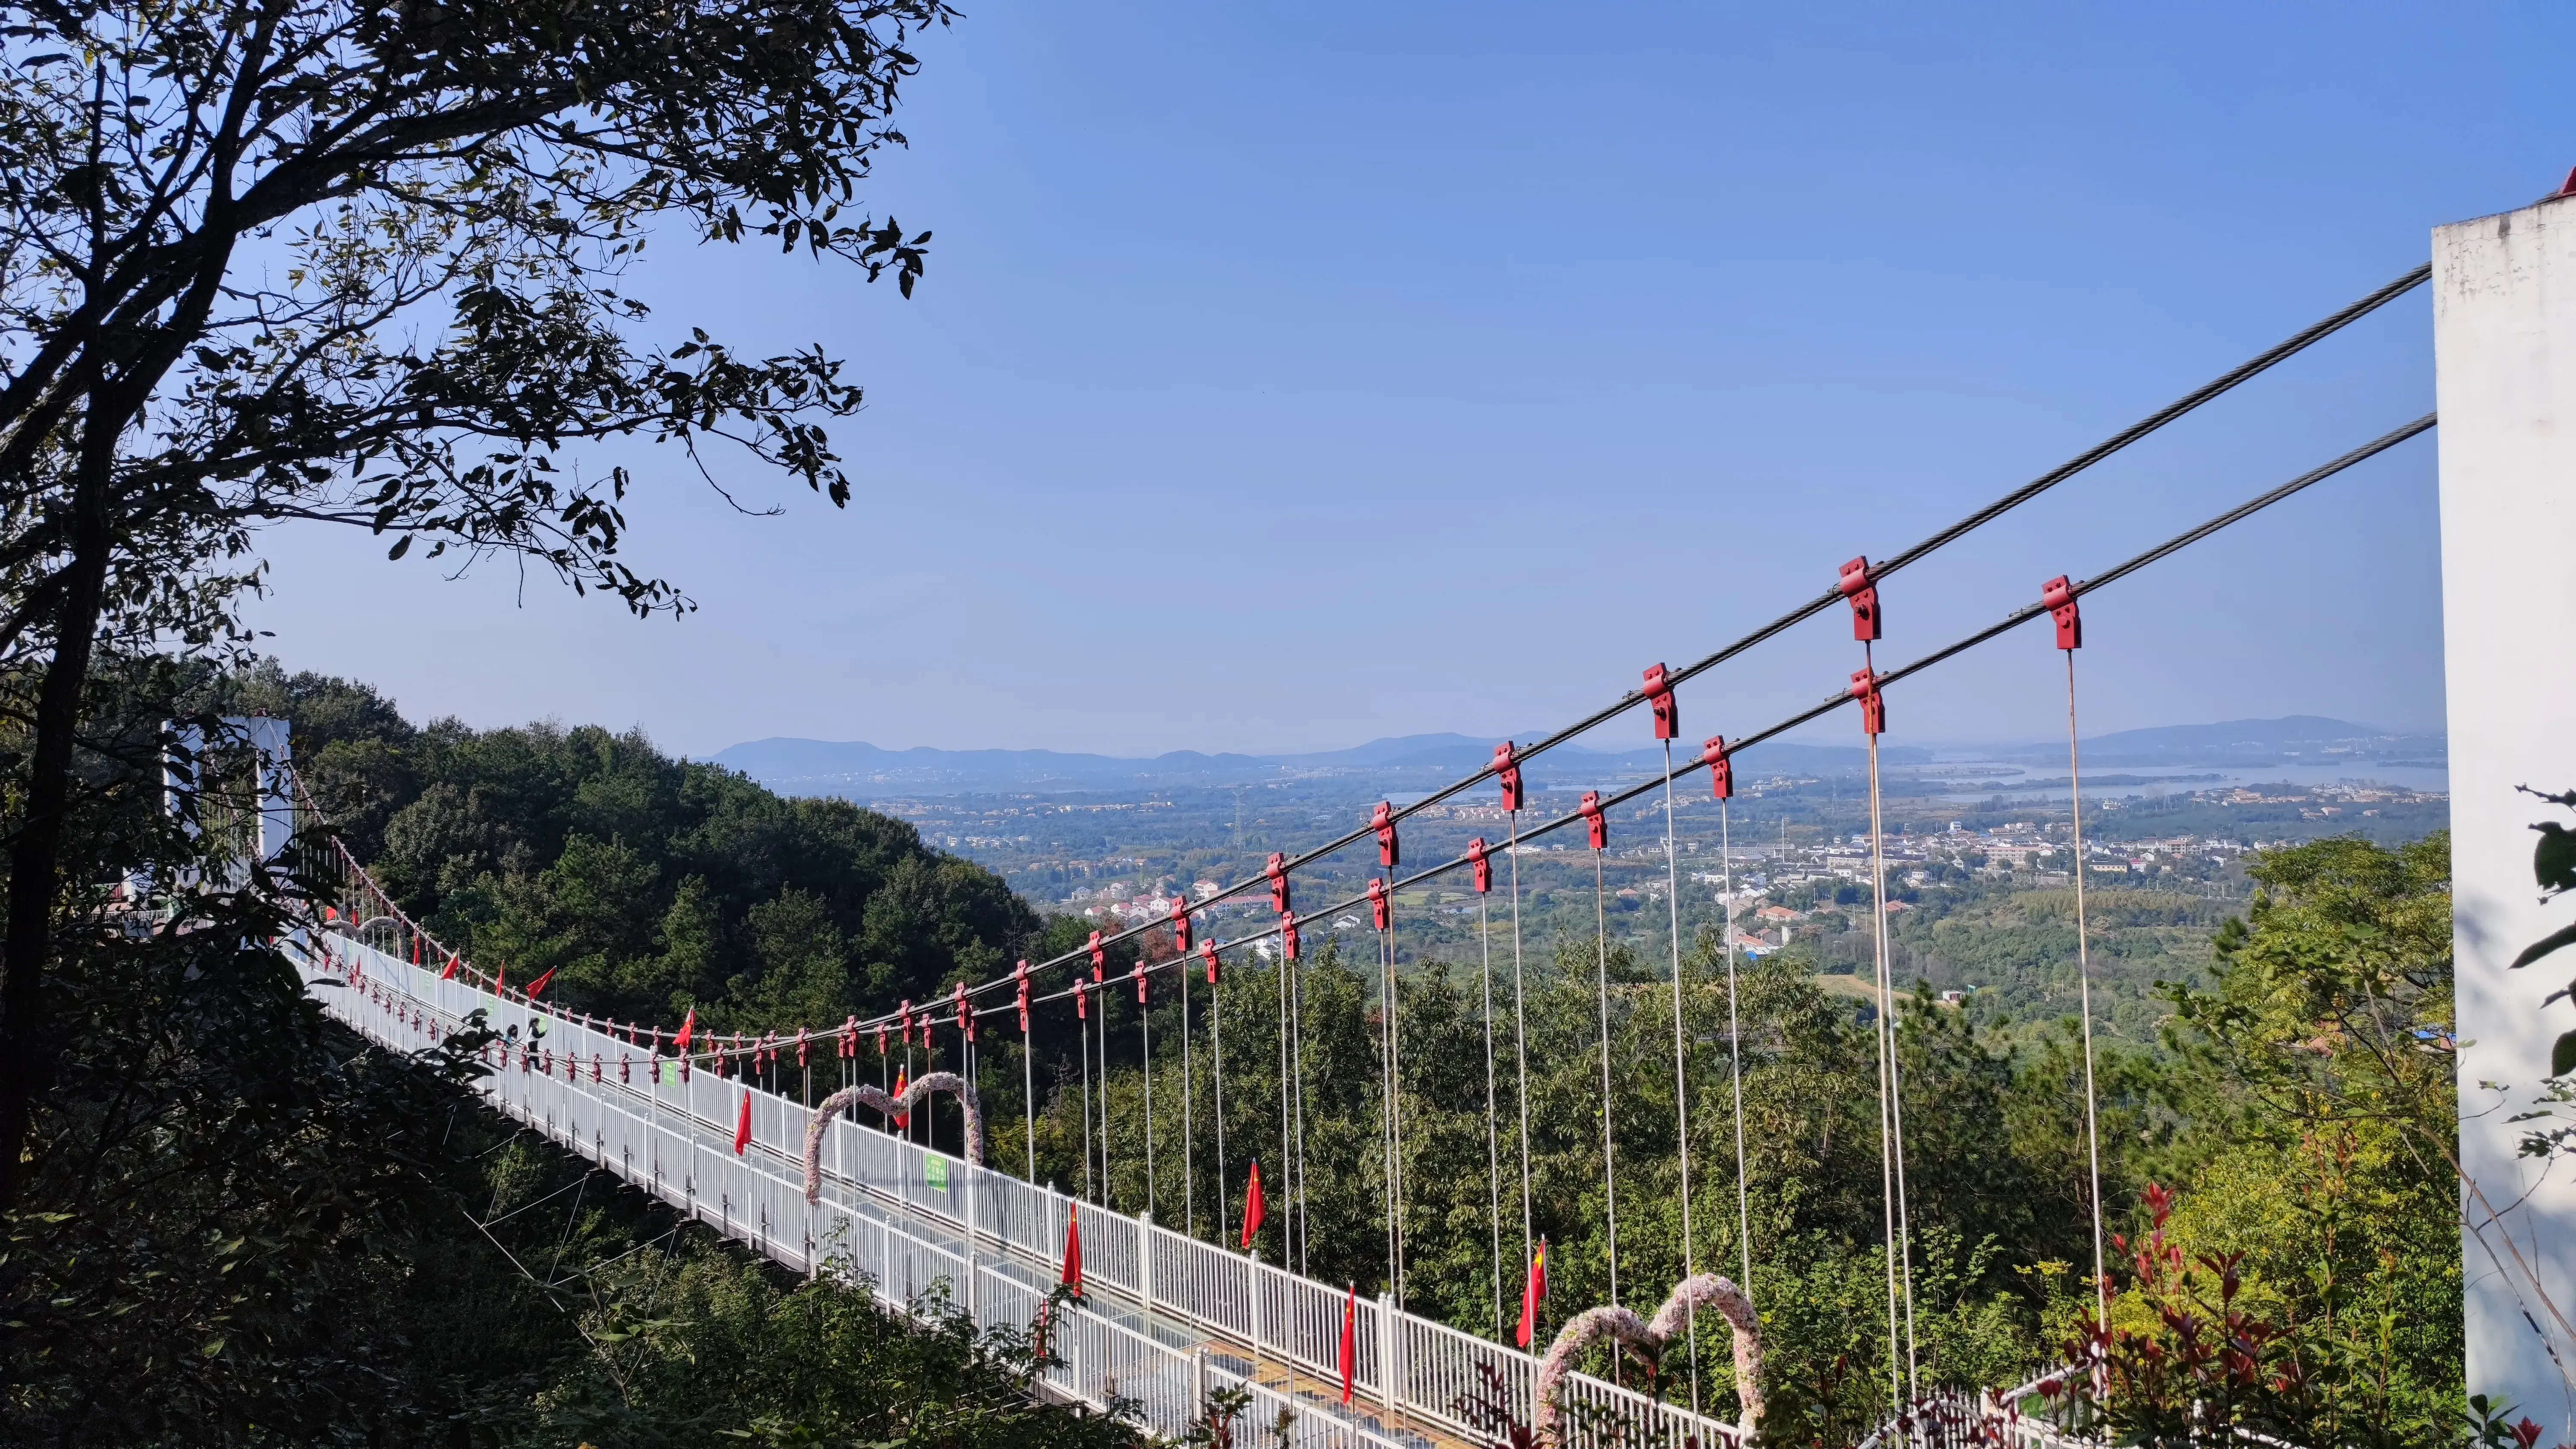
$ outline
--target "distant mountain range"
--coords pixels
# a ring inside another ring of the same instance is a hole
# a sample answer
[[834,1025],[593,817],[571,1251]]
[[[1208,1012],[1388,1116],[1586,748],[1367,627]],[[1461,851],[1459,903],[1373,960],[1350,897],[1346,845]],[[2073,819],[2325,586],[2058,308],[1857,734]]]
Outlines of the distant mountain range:
[[[2266,720],[2244,720],[2121,731],[2088,739],[2083,745],[2086,767],[2129,766],[2193,766],[2255,768],[2273,765],[2374,764],[2444,766],[2447,760],[2446,738],[2440,734],[2406,733],[2317,716],[2291,716]],[[2062,744],[2004,748],[1992,752],[1997,758],[2063,760]]]
[[[883,749],[867,743],[774,738],[730,746],[711,759],[785,793],[855,798],[994,793],[1080,793],[1220,787],[1301,779],[1343,778],[1390,793],[1436,788],[1488,764],[1495,740],[1448,733],[1382,738],[1347,750],[1273,755],[1179,751],[1145,759],[1040,750]],[[2091,738],[2084,745],[2086,768],[2199,766],[2243,769],[2305,764],[2444,765],[2445,737],[2386,730],[2320,716],[2290,717],[2120,731]],[[1591,787],[1661,772],[1663,756],[1658,748],[1606,751],[1570,743],[1536,759],[1528,768],[1533,788]],[[1859,769],[1865,757],[1859,748],[1771,742],[1743,757],[1746,777],[1831,774]],[[2002,761],[2063,761],[2062,745],[2053,743],[1980,748],[1978,757]],[[1882,760],[1899,768],[1930,764],[1936,752],[1909,745],[1882,748]],[[1944,749],[1938,757],[1954,761],[1961,752]]]
[[[1036,750],[885,750],[867,743],[775,738],[730,746],[712,757],[712,762],[744,773],[781,793],[838,795],[850,798],[1009,792],[1064,793],[1211,787],[1328,777],[1365,778],[1389,791],[1433,789],[1489,763],[1496,740],[1443,733],[1384,738],[1344,750],[1286,755],[1207,754],[1184,750],[1146,759]],[[1660,749],[1600,751],[1569,743],[1540,757],[1527,767],[1531,787],[1544,790],[1563,781],[1589,786],[1663,769]],[[1745,757],[1745,768],[1756,776],[1831,772],[1858,768],[1864,757],[1860,748],[1772,743]],[[1921,764],[1932,759],[1930,750],[1898,746],[1881,752],[1892,763]]]

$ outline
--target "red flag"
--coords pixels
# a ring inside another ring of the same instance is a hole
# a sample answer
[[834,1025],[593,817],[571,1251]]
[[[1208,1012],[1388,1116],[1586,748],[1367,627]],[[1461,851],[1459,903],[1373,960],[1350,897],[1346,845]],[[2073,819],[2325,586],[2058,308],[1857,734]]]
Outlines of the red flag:
[[[893,1095],[898,1101],[903,1097],[908,1088],[908,1069],[898,1069],[897,1080]],[[909,1112],[896,1112],[891,1115],[898,1131],[908,1131],[909,1121]]]
[[415,932],[412,942],[412,955],[411,964],[420,965],[422,961],[422,944],[420,936]]
[[494,993],[506,1000],[506,962],[498,968],[494,981]]
[[742,1096],[740,1110],[734,1140],[734,1149],[738,1156],[743,1154],[752,1138],[752,1110],[751,1093],[746,1089]]
[[1250,1249],[1266,1215],[1266,1209],[1257,1160],[1251,1162],[1241,1244],[1244,1249]]
[[1341,1402],[1346,1406],[1352,1403],[1355,1382],[1356,1360],[1356,1288],[1354,1282],[1349,1290],[1339,1349],[1339,1366],[1342,1382]]
[[450,960],[445,966],[440,976],[440,980],[451,980],[455,978],[458,972],[460,961],[459,953],[451,952]]
[[1082,1252],[1078,1221],[1078,1205],[1068,1202],[1068,1226],[1060,1282],[1079,1296],[1082,1291]]
[[524,994],[528,999],[532,1000],[546,988],[555,972],[555,968],[550,968],[527,987]]
[[1546,1264],[1547,1242],[1542,1238],[1529,1268],[1521,1314],[1516,1331],[1516,1343],[1525,1350],[1531,1346],[1541,1304],[1547,1293]]
[[693,1006],[686,1014],[683,1025],[679,1030],[674,1040],[675,1052],[685,1053],[691,1041],[694,1031],[694,1011]]

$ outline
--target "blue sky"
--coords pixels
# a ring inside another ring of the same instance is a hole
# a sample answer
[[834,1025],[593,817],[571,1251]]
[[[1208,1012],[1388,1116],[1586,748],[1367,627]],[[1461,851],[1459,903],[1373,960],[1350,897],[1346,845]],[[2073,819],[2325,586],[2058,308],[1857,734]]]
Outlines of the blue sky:
[[[652,454],[630,512],[635,565],[685,584],[702,612],[653,624],[496,568],[456,581],[333,532],[269,535],[276,590],[255,616],[287,663],[372,679],[416,716],[636,724],[690,754],[764,736],[1110,751],[1313,749],[1420,731],[1498,732],[1559,723],[1633,686],[1647,662],[1690,660],[1826,585],[1844,558],[1889,553],[2424,259],[2432,225],[2529,203],[2576,166],[2576,10],[2551,5],[1691,6],[985,3],[930,38],[871,204],[936,235],[927,282],[909,303],[836,267],[668,238],[633,281],[674,340],[695,323],[746,348],[820,343],[846,356],[871,405],[833,434],[862,481],[845,513],[739,468],[726,481],[786,515],[743,518]],[[2425,438],[2087,602],[2087,731],[2297,712],[2437,727],[2441,674],[2433,439]],[[1888,583],[1886,665],[1928,649],[2339,452],[2431,407],[2429,307],[2420,292],[2243,392]],[[1919,742],[2039,738],[2062,726],[2062,675],[2037,627],[1891,693],[1891,732]],[[1691,686],[1685,728],[1742,734],[1828,692],[1859,663],[1843,621],[1824,618]]]

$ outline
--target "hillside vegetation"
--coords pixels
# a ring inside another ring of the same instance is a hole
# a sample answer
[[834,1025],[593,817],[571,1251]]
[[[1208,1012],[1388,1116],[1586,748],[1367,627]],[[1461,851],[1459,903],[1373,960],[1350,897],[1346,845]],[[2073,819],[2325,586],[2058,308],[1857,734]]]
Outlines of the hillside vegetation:
[[676,1023],[688,1009],[719,1030],[801,1021],[819,1026],[905,998],[927,1001],[945,982],[1001,973],[1041,926],[1037,915],[988,870],[924,847],[911,826],[836,799],[783,798],[727,769],[668,758],[639,734],[544,724],[477,732],[450,720],[416,727],[366,686],[270,667],[221,688],[226,708],[289,716],[306,780],[345,839],[415,920],[486,969],[505,964],[517,981],[556,970],[550,996],[571,1010],[635,1021]]
[[[195,1419],[228,1426],[188,1442],[350,1439],[382,1443],[1000,1442],[1093,1443],[1123,1430],[1024,1403],[1025,1344],[902,1331],[859,1288],[783,1283],[458,1103],[459,1062],[353,1053],[264,951],[216,952],[207,933],[100,941],[79,968],[69,1103],[145,1088],[146,1108],[48,1116],[40,1188],[7,1267],[15,1439],[157,1443]],[[1065,1004],[989,1034],[976,1063],[1003,1164],[1034,1152],[1040,1179],[1210,1239],[1238,1227],[1246,1159],[1260,1156],[1272,1203],[1259,1250],[1367,1294],[1388,1286],[1385,1054],[1398,1059],[1405,1302],[1471,1331],[1509,1334],[1523,1269],[1515,1050],[1529,1061],[1528,1221],[1552,1246],[1542,1334],[1612,1294],[1604,1125],[1616,1151],[1618,1297],[1650,1305],[1691,1265],[1749,1278],[1771,1348],[1773,1429],[1798,1443],[1852,1444],[1885,1412],[1889,1362],[1875,1024],[1801,949],[1736,966],[1704,939],[1683,953],[1680,998],[1693,1204],[1683,1238],[1670,960],[1584,935],[1525,941],[1526,1043],[1511,1040],[1511,943],[1405,959],[1390,1026],[1372,935],[1318,931],[1294,974],[1243,950],[1213,994],[1196,970],[1157,977],[1146,1021],[1124,985],[1095,1004],[1088,1045]],[[2427,1445],[2457,1438],[2462,1402],[2446,841],[2326,840],[2257,856],[2250,910],[2210,928],[2208,900],[2139,890],[2097,894],[2095,950],[2111,973],[2191,969],[2127,993],[2138,1012],[2098,1061],[2106,1210],[2116,1231],[2156,1230],[2183,1268],[2113,1254],[2115,1424],[2152,1425],[2211,1388],[2131,1371],[2206,1333],[2220,1263],[2230,1308],[2260,1323],[2258,1391],[2233,1395],[2229,1415],[2293,1444]],[[1088,922],[1038,916],[980,868],[925,848],[907,826],[837,801],[794,801],[601,729],[415,727],[363,686],[269,670],[207,685],[201,704],[292,716],[310,780],[411,911],[485,965],[556,970],[565,1005],[668,1025],[691,1008],[723,1030],[822,1025],[1076,946]],[[2082,1066],[2075,1022],[2020,1002],[2011,1022],[1938,1006],[1924,990],[1899,1012],[1915,1347],[1923,1382],[1995,1387],[2076,1353],[2094,1299]],[[2072,971],[2071,903],[2022,890],[1906,921],[1909,949],[2046,985]],[[1701,1400],[1732,1413],[1727,1354],[1712,1322],[1696,1347]],[[940,1030],[911,1067],[960,1065],[954,1028]],[[1673,1351],[1657,1391],[1691,1393],[1689,1355]],[[956,1118],[917,1112],[915,1131],[953,1145]],[[1486,994],[1500,1009],[1489,1100]],[[1187,979],[1192,1072],[1180,1070]],[[253,902],[234,939],[265,935]],[[1221,1102],[1210,1025],[1226,1045]]]

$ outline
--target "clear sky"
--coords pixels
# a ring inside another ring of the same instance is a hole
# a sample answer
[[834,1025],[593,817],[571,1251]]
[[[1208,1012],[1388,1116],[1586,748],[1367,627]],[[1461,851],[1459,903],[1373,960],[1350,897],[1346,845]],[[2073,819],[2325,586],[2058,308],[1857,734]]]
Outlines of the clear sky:
[[[1887,554],[2425,259],[2432,225],[2528,204],[2576,167],[2576,8],[2541,4],[1570,6],[975,1],[954,30],[929,36],[872,204],[936,235],[926,283],[910,302],[841,268],[670,239],[634,279],[673,341],[694,323],[749,349],[821,343],[848,358],[871,406],[833,434],[862,481],[845,513],[741,468],[726,480],[785,516],[742,518],[656,454],[629,509],[635,565],[682,582],[702,612],[651,624],[498,568],[455,581],[340,532],[270,534],[275,590],[255,616],[286,663],[369,678],[416,716],[634,724],[694,755],[762,736],[1131,752],[1324,749],[1412,731],[1504,732],[1560,723],[1819,591],[1847,557]],[[2433,438],[2425,438],[2087,602],[2087,731],[2299,712],[2424,728],[2442,720]],[[1884,667],[1990,619],[2431,408],[2429,306],[2421,292],[2187,423],[1889,582]],[[2063,726],[2060,665],[2038,626],[1891,693],[1892,736],[1914,742],[2040,738]],[[1742,734],[1832,690],[1858,663],[1844,620],[1825,617],[1685,690],[1686,730]]]

